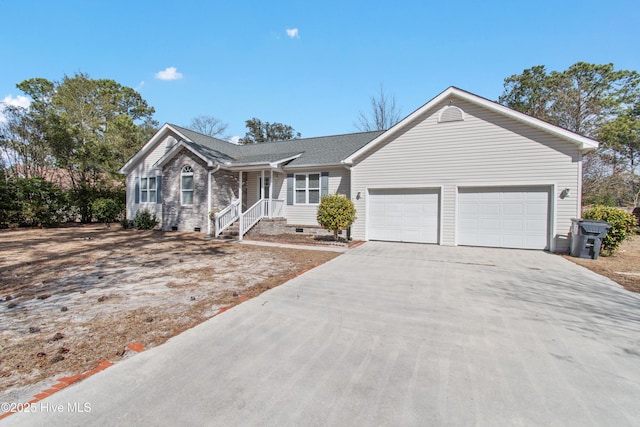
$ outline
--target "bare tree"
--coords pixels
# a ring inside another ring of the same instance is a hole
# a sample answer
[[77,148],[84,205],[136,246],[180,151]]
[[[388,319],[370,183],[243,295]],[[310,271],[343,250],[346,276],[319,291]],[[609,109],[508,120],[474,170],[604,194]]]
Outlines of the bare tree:
[[228,128],[228,124],[212,116],[203,115],[195,117],[191,120],[190,124],[186,127],[197,132],[213,137],[218,137],[224,139],[228,139],[228,135],[224,135]]
[[385,93],[383,85],[381,83],[379,95],[370,97],[370,101],[371,111],[368,113],[360,112],[358,116],[358,122],[354,123],[355,127],[362,131],[384,130],[388,129],[397,123],[401,118],[401,111],[397,108],[395,96],[389,96]]

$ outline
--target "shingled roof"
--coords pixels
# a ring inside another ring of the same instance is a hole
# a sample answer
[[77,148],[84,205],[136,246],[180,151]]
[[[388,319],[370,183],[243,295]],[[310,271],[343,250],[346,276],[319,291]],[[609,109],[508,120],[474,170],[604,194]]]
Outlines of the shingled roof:
[[258,163],[276,162],[285,159],[292,159],[287,163],[286,167],[306,167],[338,165],[349,156],[383,133],[385,131],[375,131],[319,137],[297,139],[245,145],[238,145],[205,135],[176,125],[169,124],[190,140],[185,142],[191,148],[196,150],[203,156],[215,163],[228,166]]

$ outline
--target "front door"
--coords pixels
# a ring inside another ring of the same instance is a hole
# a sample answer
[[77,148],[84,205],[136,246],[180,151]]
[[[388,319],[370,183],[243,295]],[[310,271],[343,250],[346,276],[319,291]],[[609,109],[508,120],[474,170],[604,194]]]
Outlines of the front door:
[[[269,177],[265,177],[264,181],[264,190],[263,197],[266,199],[270,198],[269,197],[269,193],[270,179]],[[262,177],[259,177],[258,180],[259,185],[258,186],[258,199],[259,199],[261,195]]]

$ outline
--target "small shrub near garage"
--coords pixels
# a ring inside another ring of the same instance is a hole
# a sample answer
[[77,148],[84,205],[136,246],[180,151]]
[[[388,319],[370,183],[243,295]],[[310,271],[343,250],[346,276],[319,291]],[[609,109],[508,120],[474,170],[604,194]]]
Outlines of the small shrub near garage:
[[93,215],[99,222],[103,222],[108,225],[116,220],[120,215],[122,211],[120,204],[116,200],[109,198],[99,198],[93,201],[92,206]]
[[352,201],[342,194],[332,194],[323,196],[317,212],[317,220],[320,226],[329,231],[333,231],[335,241],[338,237],[338,232],[348,228],[352,225],[356,218],[356,211]]
[[622,209],[602,205],[598,205],[589,209],[583,213],[583,218],[588,219],[606,221],[611,227],[602,243],[602,247],[603,255],[608,256],[615,254],[621,243],[633,233],[637,221],[634,215]]
[[134,227],[138,229],[145,230],[149,230],[154,228],[160,223],[155,213],[149,212],[151,211],[144,209],[146,210],[139,210],[136,214],[134,218]]

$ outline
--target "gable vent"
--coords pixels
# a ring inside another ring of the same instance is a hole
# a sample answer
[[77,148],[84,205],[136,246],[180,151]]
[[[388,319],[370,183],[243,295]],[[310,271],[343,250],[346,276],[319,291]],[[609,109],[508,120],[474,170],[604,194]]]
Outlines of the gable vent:
[[447,106],[441,111],[438,119],[438,123],[449,122],[460,121],[464,121],[464,112],[460,108],[453,106]]
[[170,136],[165,140],[165,145],[167,153],[177,142],[177,141],[174,137]]

